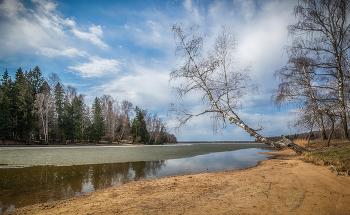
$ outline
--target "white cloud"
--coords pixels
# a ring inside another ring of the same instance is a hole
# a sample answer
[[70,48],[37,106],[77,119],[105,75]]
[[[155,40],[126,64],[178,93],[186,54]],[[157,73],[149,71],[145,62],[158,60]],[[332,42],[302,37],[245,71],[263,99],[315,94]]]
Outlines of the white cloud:
[[118,26],[125,29],[129,29],[131,27],[129,25],[125,24],[123,25],[125,26]]
[[187,11],[192,16],[191,19],[193,19],[197,22],[199,22],[202,18],[199,12],[197,5],[193,5],[192,0],[185,0],[183,4],[184,7]]
[[20,53],[32,53],[43,54],[50,57],[53,57],[61,55],[71,57],[85,55],[83,50],[79,55],[77,50],[79,49],[76,45],[76,38],[88,41],[96,45],[101,48],[105,48],[109,47],[101,40],[103,33],[101,26],[92,24],[87,32],[80,30],[77,24],[73,19],[65,18],[56,11],[57,3],[49,0],[33,0],[35,8],[31,9],[25,8],[23,4],[16,0],[4,0],[0,6],[0,25],[2,30],[0,36],[0,44],[2,48],[0,51],[0,56],[7,56],[9,52],[13,54]]
[[119,78],[110,81],[96,88],[99,94],[108,94],[119,100],[127,100],[142,108],[153,109],[157,109],[161,107],[167,107],[170,102],[172,98],[169,96],[170,92],[170,88],[168,85],[169,74],[166,69],[157,67],[149,68],[145,66],[140,63],[135,62],[127,66],[131,72]]
[[39,6],[40,10],[44,12],[46,14],[50,15],[50,13],[55,11],[57,4],[57,3],[51,1],[41,0],[32,0],[33,3],[37,3]]
[[60,50],[61,49],[55,49],[43,47],[40,51],[36,52],[37,54],[44,55],[49,57],[64,56],[69,57],[84,56],[88,56],[87,52],[78,50],[78,49],[72,47]]
[[192,1],[190,0],[185,0],[183,4],[186,10],[191,11],[192,11]]
[[121,62],[117,60],[113,59],[103,59],[96,56],[94,56],[89,58],[90,62],[86,63],[83,63],[76,66],[69,66],[68,68],[71,70],[75,71],[77,75],[81,76],[82,78],[101,77],[107,74],[116,73],[120,71],[120,68]]
[[100,25],[97,26],[93,25],[89,28],[89,31],[99,37],[102,37],[103,33],[103,32]]
[[[128,37],[133,36],[134,40],[136,40],[139,46],[142,46],[148,48],[156,49],[161,52],[167,52],[171,50],[174,44],[173,38],[171,34],[171,27],[172,21],[166,19],[164,20],[158,20],[148,19],[147,21],[143,22],[141,26],[134,27],[132,32],[128,32]],[[163,57],[170,57],[167,55]],[[132,35],[129,34],[132,33]],[[173,54],[173,52],[170,53]]]
[[238,1],[241,5],[242,11],[241,11],[244,15],[245,20],[248,21],[256,14],[256,6],[254,0],[238,0],[237,3]]
[[137,28],[135,28],[135,31],[139,34],[144,32],[140,29],[138,28]]
[[92,84],[85,84],[71,83],[63,83],[64,86],[68,86],[79,87],[89,86]]
[[89,41],[94,44],[97,45],[102,48],[107,48],[108,46],[104,43],[101,41],[100,37],[102,37],[103,33],[101,26],[97,25],[99,26],[92,25],[89,29],[90,33],[88,32],[79,31],[77,28],[73,28],[72,31],[78,38]]
[[2,4],[0,4],[0,14],[9,18],[17,16],[19,12],[25,12],[26,10],[23,4],[17,0],[4,0]]

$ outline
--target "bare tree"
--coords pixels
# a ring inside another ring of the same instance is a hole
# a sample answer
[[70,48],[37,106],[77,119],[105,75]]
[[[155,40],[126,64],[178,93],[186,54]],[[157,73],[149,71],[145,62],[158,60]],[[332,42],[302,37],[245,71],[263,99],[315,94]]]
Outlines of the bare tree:
[[[58,136],[59,129],[58,124],[58,115],[55,110],[55,108],[51,108],[49,112],[49,116],[51,120],[50,128],[49,129],[52,133],[50,134],[54,136],[53,140],[54,138],[55,140]],[[53,98],[51,99],[54,100],[55,90],[56,85],[61,81],[57,74],[55,73],[50,73],[47,77],[46,79],[48,84],[50,88],[51,94]],[[53,102],[55,101],[51,101]]]
[[345,88],[344,83],[344,77],[346,70],[344,67],[346,54],[350,47],[350,1],[346,0],[300,0],[298,4],[294,8],[294,15],[300,19],[296,24],[287,26],[289,33],[294,37],[301,49],[311,51],[317,60],[315,66],[324,71],[324,75],[334,77],[337,83],[338,99],[337,98],[338,108],[340,113],[341,123],[342,138],[348,140],[347,118],[346,111],[346,102],[344,92]]
[[117,118],[118,120],[119,112],[119,108],[117,100],[113,99],[110,95],[103,95],[101,98],[101,102],[102,112],[105,119],[105,121],[104,119],[106,131],[108,132],[109,136],[109,143],[111,143],[114,141],[116,128],[118,123]]
[[123,139],[126,133],[128,135],[130,132],[130,128],[129,124],[131,111],[133,109],[133,105],[131,102],[124,100],[123,99],[121,106],[121,111],[122,115],[120,117],[121,124],[120,122],[121,129],[120,140],[124,140]]
[[307,147],[309,147],[309,145],[311,138],[312,133],[313,135],[313,130],[315,126],[315,121],[314,116],[315,116],[310,106],[306,106],[306,107],[295,108],[292,112],[291,114],[295,119],[295,120],[291,122],[288,126],[296,129],[300,132],[308,131],[309,132],[308,139]]
[[46,77],[48,78],[46,78],[51,90],[51,94],[54,94],[54,90],[56,85],[57,85],[58,82],[62,82],[61,81],[59,77],[56,73],[51,73]]
[[88,141],[90,136],[91,136],[92,123],[91,120],[92,116],[90,107],[88,105],[84,104],[83,109],[83,116],[82,114],[83,119],[82,124],[82,137],[84,141]]
[[50,121],[49,116],[50,109],[53,109],[53,100],[51,92],[50,94],[50,89],[47,83],[48,82],[44,82],[44,89],[43,93],[40,93],[36,94],[36,99],[34,103],[34,108],[33,112],[37,113],[37,114],[42,125],[45,142],[46,143],[48,143],[48,139],[49,121]]
[[308,51],[305,52],[296,46],[292,48],[288,49],[289,59],[286,66],[275,72],[275,77],[279,77],[281,82],[278,87],[278,89],[274,91],[271,98],[275,105],[280,106],[290,103],[296,103],[299,108],[299,111],[305,111],[305,113],[299,113],[301,120],[306,120],[307,124],[315,124],[306,119],[314,120],[320,131],[322,139],[325,140],[326,136],[324,122],[325,113],[323,104],[325,100],[324,95],[325,91],[334,90],[326,85],[328,80],[317,74],[313,59],[308,56]]
[[175,24],[172,28],[177,46],[176,50],[176,54],[185,58],[182,64],[172,71],[170,75],[170,81],[178,80],[182,83],[179,86],[174,88],[174,92],[181,98],[192,92],[195,92],[201,96],[200,100],[204,106],[203,112],[197,113],[191,113],[182,105],[171,104],[171,113],[174,113],[180,127],[193,117],[203,115],[210,115],[212,120],[213,129],[216,131],[225,128],[227,119],[231,124],[235,124],[242,128],[252,136],[264,143],[276,149],[281,149],[286,146],[292,149],[299,154],[308,150],[283,137],[280,141],[274,142],[267,139],[245,124],[238,114],[237,109],[242,103],[242,97],[257,91],[257,86],[250,77],[251,65],[238,71],[235,67],[237,62],[233,55],[236,48],[237,42],[236,38],[227,26],[222,26],[219,35],[217,36],[212,48],[205,56],[203,53],[203,36],[198,33],[198,26],[192,25],[183,30],[182,26]]
[[65,90],[65,96],[64,94],[65,98],[64,96],[65,102],[65,104],[70,104],[77,95],[77,89],[74,87],[70,85],[68,85]]
[[142,110],[143,113],[145,117],[146,127],[149,134],[149,141],[148,141],[150,144],[152,140],[156,145],[158,143],[160,139],[160,135],[162,130],[162,127],[165,127],[165,123],[163,121],[162,123],[162,118],[157,115],[156,113],[152,115],[152,113],[148,113],[146,110]]

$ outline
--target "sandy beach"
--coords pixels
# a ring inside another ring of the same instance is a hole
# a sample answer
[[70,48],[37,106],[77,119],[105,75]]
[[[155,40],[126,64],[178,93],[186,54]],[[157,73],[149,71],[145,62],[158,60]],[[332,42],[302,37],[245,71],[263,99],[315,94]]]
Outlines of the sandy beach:
[[350,177],[336,176],[336,173],[331,171],[330,167],[320,166],[305,162],[290,149],[271,153],[277,156],[266,161],[260,162],[258,166],[247,169],[222,172],[179,176],[144,181],[132,182],[124,185],[113,187],[89,194],[65,200],[31,206],[8,212],[7,214],[350,214]]

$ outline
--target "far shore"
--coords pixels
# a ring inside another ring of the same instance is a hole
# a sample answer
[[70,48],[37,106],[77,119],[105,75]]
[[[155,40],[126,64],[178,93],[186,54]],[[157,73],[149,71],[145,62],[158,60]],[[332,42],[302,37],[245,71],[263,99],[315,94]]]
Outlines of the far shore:
[[63,143],[57,144],[0,144],[0,147],[67,147],[86,146],[124,146],[141,145],[145,145],[147,144],[137,143],[118,143],[114,142],[110,144],[108,143],[77,143],[61,144]]
[[[98,143],[92,142],[85,143],[77,142],[65,144],[63,143],[51,144],[44,144],[30,143],[26,144],[22,143],[18,144],[0,144],[0,147],[66,147],[87,146],[125,146],[144,145],[148,145],[150,144],[138,143],[132,143],[131,141],[125,142],[117,142],[107,143],[107,141]],[[260,142],[246,141],[233,141],[207,142],[203,142],[197,141],[195,142],[180,142],[177,144],[185,143],[206,143],[208,144],[213,143],[213,144],[217,143],[224,144],[228,143],[229,144],[233,144],[237,143],[237,144],[241,143],[246,144],[265,144]],[[176,144],[177,143],[166,143],[162,145],[172,144]],[[159,144],[153,144],[156,145],[161,145]]]
[[31,206],[8,212],[7,214],[349,214],[350,208],[350,177],[338,176],[327,166],[317,166],[311,163],[304,162],[301,157],[289,149],[286,150],[266,153],[276,155],[265,161],[259,162],[258,166],[247,169],[221,172],[178,176],[133,182],[65,200]]

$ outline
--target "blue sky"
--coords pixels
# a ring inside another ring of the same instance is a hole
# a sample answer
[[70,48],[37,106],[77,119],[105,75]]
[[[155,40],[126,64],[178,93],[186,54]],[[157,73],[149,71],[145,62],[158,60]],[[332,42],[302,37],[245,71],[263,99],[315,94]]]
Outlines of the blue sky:
[[[39,0],[26,1],[14,0],[1,0],[0,5],[0,67],[1,75],[7,68],[12,78],[18,66],[26,71],[38,65],[45,76],[53,72],[57,73],[64,84],[76,87],[79,93],[85,95],[85,100],[89,105],[97,95],[109,94],[119,101],[127,100],[140,107],[159,114],[168,122],[169,130],[173,127],[173,122],[167,118],[166,113],[170,102],[177,101],[171,92],[172,84],[169,85],[169,73],[181,61],[175,55],[175,46],[171,26],[176,23],[198,23],[211,41],[222,24],[230,25],[237,36],[239,46],[236,53],[242,66],[252,63],[253,67],[252,77],[260,84],[259,94],[253,97],[245,98],[240,114],[242,119],[249,125],[260,124],[266,126],[262,134],[268,136],[295,133],[288,128],[288,122],[292,120],[290,116],[291,107],[285,107],[279,110],[270,101],[272,90],[277,88],[279,82],[272,77],[275,71],[285,65],[286,57],[283,53],[283,47],[291,43],[286,27],[296,22],[292,12],[297,0],[263,0],[259,1],[247,0],[231,0],[201,1],[197,0],[151,1],[108,1],[103,0],[61,1]],[[198,117],[190,122],[185,128],[176,134],[179,140],[249,140],[253,139],[241,129],[234,125],[229,125],[221,135],[214,135],[210,126],[210,119],[203,117]],[[200,103],[195,100],[196,97],[188,97],[183,101],[193,110],[200,109]]]

